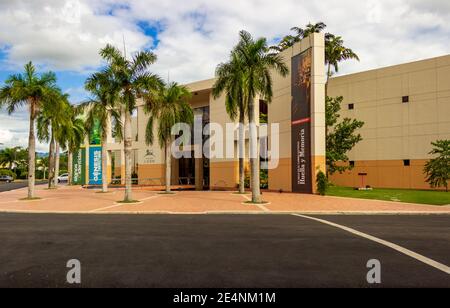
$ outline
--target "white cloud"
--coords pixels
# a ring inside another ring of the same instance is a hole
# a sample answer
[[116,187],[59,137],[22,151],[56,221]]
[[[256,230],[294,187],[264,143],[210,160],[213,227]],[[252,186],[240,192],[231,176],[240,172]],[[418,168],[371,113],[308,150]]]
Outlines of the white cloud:
[[130,50],[137,50],[152,44],[152,38],[145,36],[134,23],[114,16],[96,14],[88,1],[76,0],[47,0],[45,1],[3,1],[0,5],[0,28],[4,30],[0,31],[0,46],[6,47],[8,63],[14,67],[20,67],[26,62],[30,60],[50,68],[60,70],[71,70],[80,71],[98,66],[100,61],[98,50],[107,43],[120,44],[124,35]]
[[[0,147],[2,148],[20,146],[24,148],[28,148],[28,140],[29,122],[27,117],[27,113],[23,110],[19,110],[16,114],[9,115],[4,112],[0,113],[0,143],[4,143]],[[48,152],[48,143],[37,140],[36,143],[36,151],[41,152]]]
[[13,134],[7,129],[0,129],[0,143],[3,144],[8,143],[12,140],[13,136]]
[[216,65],[227,57],[229,50],[235,42],[239,30],[246,29],[258,36],[265,36],[272,40],[289,32],[290,27],[303,25],[309,22],[323,21],[329,25],[329,30],[343,36],[347,45],[353,48],[361,57],[361,63],[349,62],[342,65],[342,72],[348,72],[440,55],[450,52],[447,40],[441,39],[450,37],[450,3],[446,0],[421,1],[417,0],[344,0],[337,3],[333,1],[285,0],[281,3],[272,0],[220,1],[194,0],[187,1],[167,0],[128,0],[124,1],[104,0],[97,1],[83,0],[42,0],[38,1],[0,1],[0,28],[8,31],[0,31],[0,46],[7,46],[8,64],[21,65],[30,59],[54,69],[74,70],[78,71],[98,66],[100,62],[97,50],[109,42],[121,47],[124,34],[129,52],[151,46],[154,41],[137,26],[137,21],[160,22],[163,30],[158,37],[160,43],[155,51],[160,58],[154,69],[165,77],[170,70],[171,78],[182,82],[212,77]]
[[[347,46],[352,48],[361,57],[361,62],[351,61],[342,64],[340,73],[348,73],[432,57],[450,53],[449,39],[450,35],[450,2],[446,0],[366,0],[343,0],[338,2],[331,0],[314,1],[306,0],[248,0],[244,1],[230,0],[191,0],[187,1],[171,0],[98,0],[35,0],[31,1],[19,0],[12,1],[0,0],[0,51],[6,52],[5,65],[21,68],[25,62],[31,60],[47,68],[58,70],[88,71],[100,65],[98,50],[108,42],[122,48],[122,39],[125,34],[129,53],[153,45],[153,39],[145,34],[137,25],[138,21],[160,26],[161,31],[158,36],[159,43],[155,50],[159,60],[151,68],[165,79],[170,71],[170,79],[180,82],[186,82],[213,77],[216,65],[226,59],[230,50],[237,40],[239,30],[246,29],[256,36],[266,36],[270,42],[288,33],[291,26],[302,26],[310,22],[324,21],[328,26],[328,31],[342,36]],[[81,88],[71,88],[72,95],[83,95]],[[0,129],[10,128],[1,117]],[[25,133],[28,129],[26,124],[18,130]]]

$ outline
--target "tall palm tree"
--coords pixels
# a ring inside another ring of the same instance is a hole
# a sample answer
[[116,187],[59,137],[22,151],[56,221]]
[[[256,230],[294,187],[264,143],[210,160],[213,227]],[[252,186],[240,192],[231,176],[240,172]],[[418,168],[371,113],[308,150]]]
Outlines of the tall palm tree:
[[75,151],[79,150],[80,146],[84,143],[86,133],[84,120],[79,116],[78,112],[78,108],[72,106],[70,112],[70,122],[71,126],[66,135],[66,146],[68,154],[68,185],[72,185],[73,167],[73,155]]
[[81,105],[81,108],[85,109],[87,113],[85,124],[86,131],[89,132],[95,127],[96,123],[99,123],[101,129],[102,157],[102,192],[104,193],[108,192],[107,171],[107,151],[106,147],[108,134],[111,129],[111,119],[115,120],[117,132],[122,130],[121,116],[118,108],[119,90],[118,85],[111,76],[110,71],[105,71],[93,74],[86,82],[85,87],[91,94],[91,99]]
[[347,60],[352,59],[359,61],[359,57],[353,50],[344,46],[344,41],[340,36],[336,36],[329,34],[325,46],[326,61],[327,69],[327,73],[326,92],[327,94],[328,82],[333,74],[339,71],[339,62]]
[[219,64],[216,69],[216,76],[217,78],[212,91],[214,98],[217,98],[225,92],[225,102],[227,112],[231,120],[235,121],[238,116],[239,116],[239,175],[239,193],[245,193],[245,133],[244,128],[247,111],[247,100],[244,93],[244,77],[242,67],[236,52],[232,52],[230,56],[229,62]]
[[280,54],[270,52],[266,38],[253,39],[250,33],[241,30],[240,35],[240,40],[235,49],[236,54],[242,67],[244,79],[244,93],[246,94],[250,129],[250,153],[251,175],[252,203],[262,203],[260,191],[260,172],[258,149],[258,139],[256,127],[256,118],[255,97],[257,96],[269,103],[271,102],[273,95],[271,70],[283,76],[287,76],[289,70]]
[[157,122],[157,135],[159,145],[165,149],[165,160],[166,170],[165,179],[166,193],[170,193],[171,189],[171,161],[172,155],[171,150],[171,146],[173,139],[171,132],[173,126],[180,123],[193,124],[193,111],[189,103],[191,97],[191,93],[187,88],[176,83],[171,83],[160,88],[160,90],[146,96],[145,101],[146,101],[145,110],[149,115],[149,118],[146,129],[146,143],[150,145],[154,143],[154,123]]
[[142,97],[145,93],[156,90],[161,85],[162,80],[157,75],[153,74],[148,71],[149,66],[155,62],[157,58],[155,54],[149,51],[141,51],[135,54],[130,61],[115,46],[108,45],[99,52],[102,58],[107,61],[110,70],[119,88],[119,98],[121,105],[121,109],[124,113],[125,122],[124,123],[124,141],[125,163],[125,191],[124,202],[132,202],[131,156],[132,146],[131,118],[133,113],[136,108],[136,102],[137,98]]
[[59,89],[55,89],[43,105],[42,111],[37,118],[37,131],[38,139],[45,142],[49,142],[49,163],[48,184],[48,188],[55,188],[57,185],[59,173],[59,166],[60,146],[61,142],[64,142],[64,136],[71,125],[70,120],[70,105],[68,101],[68,94],[62,94]]
[[14,113],[20,106],[27,105],[29,109],[29,121],[28,164],[28,198],[35,198],[34,187],[35,189],[35,151],[36,147],[35,128],[35,120],[41,108],[43,103],[47,98],[49,92],[56,88],[56,77],[54,73],[50,72],[38,75],[32,62],[28,62],[25,66],[25,72],[21,74],[16,74],[9,77],[5,82],[5,86],[0,89],[0,105],[6,105],[9,114]]

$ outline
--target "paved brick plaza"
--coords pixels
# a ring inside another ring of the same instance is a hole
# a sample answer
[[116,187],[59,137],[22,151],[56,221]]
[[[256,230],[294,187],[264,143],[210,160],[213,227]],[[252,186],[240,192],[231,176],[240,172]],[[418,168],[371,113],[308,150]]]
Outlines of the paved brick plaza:
[[286,193],[264,193],[263,198],[270,203],[263,206],[252,205],[244,202],[250,199],[250,195],[240,195],[229,192],[212,192],[182,191],[172,195],[162,195],[157,192],[143,189],[134,190],[134,198],[141,202],[137,204],[121,204],[115,203],[123,198],[123,191],[119,189],[112,189],[110,193],[104,194],[98,193],[98,190],[62,186],[56,190],[48,190],[43,186],[37,186],[37,195],[43,199],[35,201],[21,201],[26,195],[26,188],[17,190],[0,193],[0,212],[66,212],[89,213],[278,213],[291,212],[314,213],[362,213],[366,212],[371,213],[450,213],[450,206],[437,206],[381,201],[310,195],[302,195]]

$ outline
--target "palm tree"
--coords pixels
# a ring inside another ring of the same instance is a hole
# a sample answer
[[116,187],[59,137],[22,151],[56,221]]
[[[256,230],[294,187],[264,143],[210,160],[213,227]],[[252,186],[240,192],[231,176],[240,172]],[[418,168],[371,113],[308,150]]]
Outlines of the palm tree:
[[73,155],[84,143],[86,134],[85,127],[85,123],[80,115],[83,110],[80,106],[76,106],[70,105],[70,108],[68,109],[69,115],[69,126],[64,136],[63,144],[67,150],[68,180],[68,185],[72,185],[73,169]]
[[288,36],[284,36],[278,44],[278,45],[271,46],[270,49],[280,52],[294,46],[294,44],[300,41],[300,40],[299,36],[287,35]]
[[329,34],[326,40],[325,48],[327,71],[326,93],[327,93],[328,83],[329,80],[333,74],[332,68],[336,74],[339,70],[339,62],[346,60],[353,59],[359,61],[359,58],[357,54],[353,52],[353,50],[344,46],[344,41],[340,36],[336,36]]
[[111,119],[114,119],[118,131],[122,131],[121,124],[120,114],[118,111],[118,98],[119,92],[118,84],[113,80],[109,71],[103,71],[92,75],[86,82],[85,87],[91,93],[92,97],[91,99],[81,105],[81,107],[87,111],[87,117],[85,123],[86,132],[91,132],[95,125],[99,123],[101,129],[102,157],[102,192],[104,193],[108,192],[107,171],[107,151],[106,147],[108,135],[111,128]]
[[46,171],[48,170],[49,162],[49,157],[42,157],[37,160],[37,164],[38,170],[41,170],[42,168],[43,174],[43,180],[47,179],[46,178]]
[[160,146],[165,148],[165,160],[166,170],[165,179],[166,193],[170,193],[171,179],[171,146],[173,139],[171,132],[173,126],[180,123],[193,124],[193,111],[189,103],[191,97],[191,93],[187,88],[176,83],[171,83],[162,87],[159,91],[147,94],[146,99],[145,111],[149,114],[149,118],[146,129],[146,144],[151,145],[154,141],[154,135],[153,130],[155,121],[157,121],[157,132],[158,142]]
[[28,164],[28,199],[35,198],[34,188],[35,184],[35,124],[35,120],[41,108],[43,103],[47,98],[49,92],[56,88],[56,77],[54,73],[50,72],[38,75],[32,61],[25,65],[25,72],[22,74],[16,74],[11,76],[6,80],[5,85],[0,91],[0,105],[6,105],[9,114],[14,113],[20,106],[27,105],[29,109],[29,121]]
[[[321,22],[319,22],[314,24],[310,23],[306,26],[306,28],[302,31],[301,36],[301,38],[305,38],[314,33],[319,33],[321,32],[327,27],[325,23]],[[292,28],[295,29],[295,28],[296,27]],[[299,34],[300,36],[300,33],[298,33]]]
[[119,49],[108,44],[108,45],[99,52],[102,58],[107,61],[114,80],[118,84],[119,90],[119,100],[121,104],[121,109],[124,114],[125,121],[124,124],[124,141],[125,163],[125,191],[124,202],[133,202],[132,195],[131,162],[132,133],[131,130],[131,120],[132,114],[136,108],[136,99],[143,96],[147,92],[156,90],[161,85],[162,81],[157,75],[153,74],[148,71],[149,66],[155,62],[157,58],[155,54],[149,51],[142,51],[135,54],[131,60],[128,60],[125,55],[121,53]]
[[64,142],[66,131],[71,128],[70,117],[70,105],[68,101],[68,94],[62,94],[59,89],[55,89],[44,104],[41,112],[37,118],[37,131],[38,139],[45,142],[49,142],[49,163],[48,184],[48,188],[54,188],[57,186],[59,173],[59,168],[60,144]]
[[266,38],[253,39],[250,33],[241,30],[240,35],[240,40],[235,49],[238,60],[243,71],[244,81],[243,81],[247,102],[249,123],[250,127],[250,153],[251,175],[252,203],[261,203],[259,163],[257,129],[256,131],[255,98],[257,95],[268,103],[270,103],[273,95],[271,70],[278,73],[282,76],[287,76],[289,70],[280,54],[270,52]]
[[225,102],[227,112],[231,120],[235,121],[239,114],[239,193],[245,193],[245,133],[244,128],[247,109],[247,100],[244,93],[244,77],[242,68],[236,52],[232,52],[230,58],[229,62],[219,64],[216,70],[216,75],[217,79],[212,90],[213,96],[217,99],[222,93],[226,92]]
[[[278,44],[269,48],[271,49],[280,52],[287,49],[291,47],[296,43],[309,36],[313,33],[319,33],[323,31],[327,27],[325,23],[319,22],[314,24],[310,23],[304,28],[298,27],[292,27],[291,30],[296,34],[292,35],[288,35],[284,36]],[[324,36],[328,37],[329,33]]]
[[22,151],[21,150],[21,147],[16,147],[12,148],[6,148],[0,151],[0,166],[4,165],[8,165],[8,169],[12,170],[14,166],[18,164],[18,152]]

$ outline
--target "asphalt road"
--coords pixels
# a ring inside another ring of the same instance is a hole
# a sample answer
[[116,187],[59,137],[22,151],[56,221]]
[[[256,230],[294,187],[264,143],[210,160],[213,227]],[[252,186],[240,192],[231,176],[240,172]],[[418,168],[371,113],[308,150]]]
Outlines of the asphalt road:
[[[343,230],[308,219],[289,215],[88,215],[10,214],[0,214],[0,287],[70,287],[66,282],[66,264],[69,259],[78,259],[81,263],[81,287],[216,287],[221,288],[242,287],[374,287],[366,282],[367,260],[378,259],[381,263],[381,284],[375,287],[450,287],[450,275],[392,249]],[[442,216],[320,216],[320,218],[339,223],[396,243],[450,266],[450,215]]]
[[[22,182],[17,182],[7,183],[1,182],[0,185],[0,192],[9,191],[26,187],[28,186],[28,182],[26,181],[20,181]],[[36,181],[36,185],[47,183],[47,181]]]

